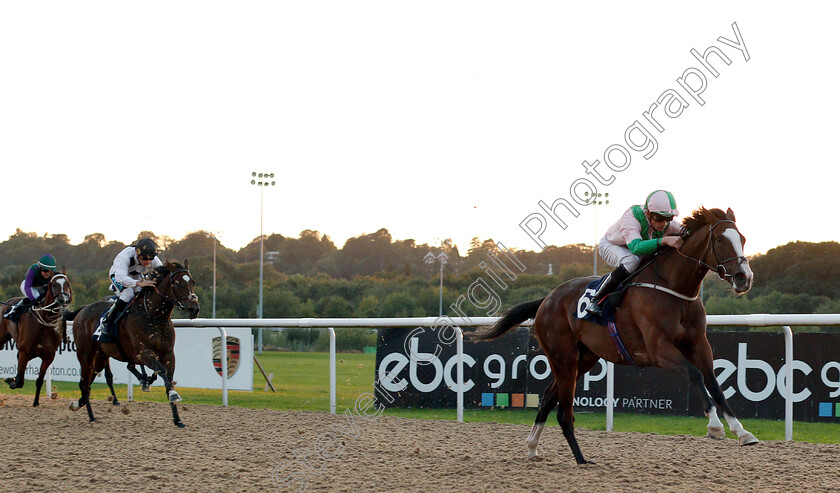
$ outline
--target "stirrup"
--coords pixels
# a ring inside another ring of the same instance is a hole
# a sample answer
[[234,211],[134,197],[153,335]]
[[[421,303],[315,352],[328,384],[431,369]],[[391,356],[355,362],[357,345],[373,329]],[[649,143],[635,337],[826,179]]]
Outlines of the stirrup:
[[603,308],[601,304],[594,300],[586,307],[586,312],[592,315],[596,315],[601,316],[603,315]]
[[110,338],[111,332],[107,319],[102,319],[99,324],[97,328],[94,332],[98,332],[102,335]]

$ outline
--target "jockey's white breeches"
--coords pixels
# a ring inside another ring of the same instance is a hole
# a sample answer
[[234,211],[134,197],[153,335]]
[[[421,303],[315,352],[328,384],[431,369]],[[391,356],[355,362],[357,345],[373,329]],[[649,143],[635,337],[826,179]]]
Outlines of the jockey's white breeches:
[[626,246],[616,245],[608,241],[605,236],[598,244],[599,253],[603,260],[612,267],[616,268],[620,265],[624,266],[628,273],[634,272],[640,266],[640,257],[632,253]]

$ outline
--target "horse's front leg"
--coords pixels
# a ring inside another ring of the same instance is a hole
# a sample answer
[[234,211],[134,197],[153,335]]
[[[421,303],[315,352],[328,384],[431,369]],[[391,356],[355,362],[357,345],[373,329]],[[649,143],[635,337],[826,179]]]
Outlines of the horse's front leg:
[[706,412],[710,420],[708,427],[710,437],[722,439],[725,435],[723,425],[717,415],[715,404],[720,408],[730,428],[730,432],[738,437],[739,444],[743,446],[756,444],[760,441],[751,433],[747,431],[733,413],[715,376],[713,369],[713,357],[711,348],[707,341],[703,343],[695,345],[694,352],[690,355],[692,360],[702,374],[705,387],[704,394],[709,401],[709,395],[714,402],[711,406],[711,410]]
[[166,366],[159,360],[157,356],[148,352],[141,355],[142,364],[149,367],[153,371],[161,377],[164,383],[165,387],[172,411],[174,424],[180,428],[182,428],[186,426],[180,419],[177,409],[176,403],[182,400],[180,396],[174,389],[172,383],[171,378],[174,373],[174,354],[168,354],[166,360],[167,364]]
[[709,419],[707,426],[707,436],[716,439],[725,439],[725,433],[723,425],[718,417],[716,409],[706,389],[707,378],[704,374],[696,365],[696,358],[689,359],[683,354],[669,341],[662,339],[657,346],[657,366],[679,372],[686,376],[701,397],[704,413]]
[[39,407],[39,399],[44,379],[49,368],[55,357],[55,353],[50,354],[52,355],[42,356],[42,362],[40,367],[39,374],[36,380],[36,390],[33,405],[33,407]]

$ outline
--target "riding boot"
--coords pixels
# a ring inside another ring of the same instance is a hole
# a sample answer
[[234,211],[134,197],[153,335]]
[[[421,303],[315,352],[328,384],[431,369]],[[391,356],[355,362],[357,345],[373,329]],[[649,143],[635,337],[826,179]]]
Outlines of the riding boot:
[[24,298],[14,305],[13,305],[11,309],[2,316],[14,322],[19,322],[21,316],[25,311],[27,307],[31,304],[31,300]]
[[603,314],[603,303],[607,296],[623,281],[629,276],[629,273],[623,265],[621,265],[612,272],[607,277],[592,297],[592,301],[587,308],[587,312],[593,315],[602,316]]
[[106,315],[105,319],[101,326],[101,333],[106,336],[110,336],[113,331],[117,317],[121,314],[127,305],[128,303],[118,298]]

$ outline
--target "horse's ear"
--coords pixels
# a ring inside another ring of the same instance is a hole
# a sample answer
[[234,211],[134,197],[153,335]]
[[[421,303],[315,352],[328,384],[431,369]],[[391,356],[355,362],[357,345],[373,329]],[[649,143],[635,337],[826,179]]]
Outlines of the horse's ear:
[[735,221],[735,217],[734,213],[731,208],[728,208],[726,215],[727,218],[733,221]]
[[62,274],[66,276],[66,267],[64,266],[62,266]]
[[185,259],[184,264],[184,268],[188,270],[189,268],[189,264],[188,259]]
[[707,223],[712,223],[716,222],[717,219],[711,211],[705,208],[701,208],[701,212],[704,218],[706,219]]

